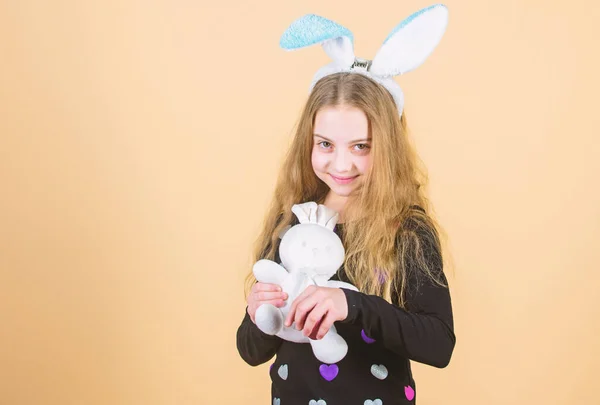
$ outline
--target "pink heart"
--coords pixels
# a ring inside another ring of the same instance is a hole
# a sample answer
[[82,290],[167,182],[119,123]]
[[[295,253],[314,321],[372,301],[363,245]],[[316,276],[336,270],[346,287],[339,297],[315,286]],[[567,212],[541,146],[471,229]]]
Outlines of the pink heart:
[[414,399],[415,395],[415,392],[413,388],[409,386],[405,386],[404,389],[406,398],[410,401]]
[[371,344],[375,342],[375,339],[373,339],[367,336],[364,330],[365,329],[361,330],[361,336],[364,341],[369,344]]
[[335,379],[338,374],[339,370],[338,366],[336,364],[330,365],[322,364],[319,368],[320,373],[323,378],[328,381],[333,381],[331,380]]

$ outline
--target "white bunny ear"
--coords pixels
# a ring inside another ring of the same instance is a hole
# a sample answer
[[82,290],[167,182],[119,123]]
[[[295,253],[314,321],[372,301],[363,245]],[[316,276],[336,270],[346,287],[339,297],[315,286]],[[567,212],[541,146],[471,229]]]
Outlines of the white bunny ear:
[[327,228],[333,231],[336,224],[339,216],[337,212],[325,206],[320,204],[317,210],[317,222],[318,224]]
[[294,50],[320,43],[330,58],[335,62],[341,66],[351,66],[355,59],[353,47],[353,34],[346,28],[330,20],[320,16],[312,14],[307,14],[293,22],[284,33],[280,40],[280,46],[287,50]]
[[373,74],[380,76],[393,76],[402,74],[412,70],[422,64],[438,45],[445,32],[448,21],[448,8],[442,4],[436,4],[414,13],[408,17],[393,29],[376,55],[369,70]]
[[301,204],[296,204],[292,206],[292,210],[299,220],[300,224],[306,224],[311,223],[320,225],[329,229],[333,230],[337,222],[339,216],[337,212],[321,204],[317,204],[316,202],[308,202]]
[[292,211],[296,216],[301,224],[310,223],[316,222],[316,214],[318,206],[316,202],[308,202],[301,204],[296,204],[292,206]]

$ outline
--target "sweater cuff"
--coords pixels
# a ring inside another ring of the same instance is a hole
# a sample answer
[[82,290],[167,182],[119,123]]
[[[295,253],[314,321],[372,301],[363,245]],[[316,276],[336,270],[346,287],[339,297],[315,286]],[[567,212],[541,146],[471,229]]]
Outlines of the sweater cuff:
[[344,293],[346,297],[347,302],[348,314],[346,318],[340,322],[345,323],[353,323],[357,321],[359,316],[360,308],[360,303],[361,293],[350,289],[340,288]]

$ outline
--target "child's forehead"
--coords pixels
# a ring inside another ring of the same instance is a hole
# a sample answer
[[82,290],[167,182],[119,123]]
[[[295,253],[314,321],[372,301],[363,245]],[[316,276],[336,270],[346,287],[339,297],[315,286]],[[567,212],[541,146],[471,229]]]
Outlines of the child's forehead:
[[367,117],[363,111],[355,107],[337,106],[335,107],[326,107],[319,110],[315,118],[315,122],[313,132],[315,136],[319,136],[330,140],[339,142],[344,141],[367,140],[369,133],[369,126]]

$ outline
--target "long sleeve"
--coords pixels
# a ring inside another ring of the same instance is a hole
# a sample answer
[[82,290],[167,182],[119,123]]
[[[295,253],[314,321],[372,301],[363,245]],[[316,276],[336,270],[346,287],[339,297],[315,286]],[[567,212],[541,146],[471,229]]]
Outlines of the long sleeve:
[[245,362],[252,366],[257,366],[270,360],[276,353],[282,342],[281,338],[263,333],[252,321],[246,311],[245,316],[237,331],[237,348],[240,355]]
[[[447,366],[451,358],[455,343],[451,300],[448,288],[440,286],[426,276],[417,267],[417,261],[408,258],[407,297],[405,309],[390,303],[380,297],[344,289],[348,304],[348,316],[343,322],[358,323],[368,336],[380,342],[388,349],[411,360],[440,368]],[[416,232],[420,253],[436,277],[447,286],[447,282],[442,270],[442,261],[439,249],[430,236],[422,232]]]
[[[252,366],[258,366],[270,360],[276,353],[282,343],[282,339],[276,336],[267,335],[260,330],[252,321],[247,311],[246,307],[245,315],[237,331],[237,348],[240,355],[245,362]],[[278,262],[280,261],[278,249],[275,253],[275,261]]]

